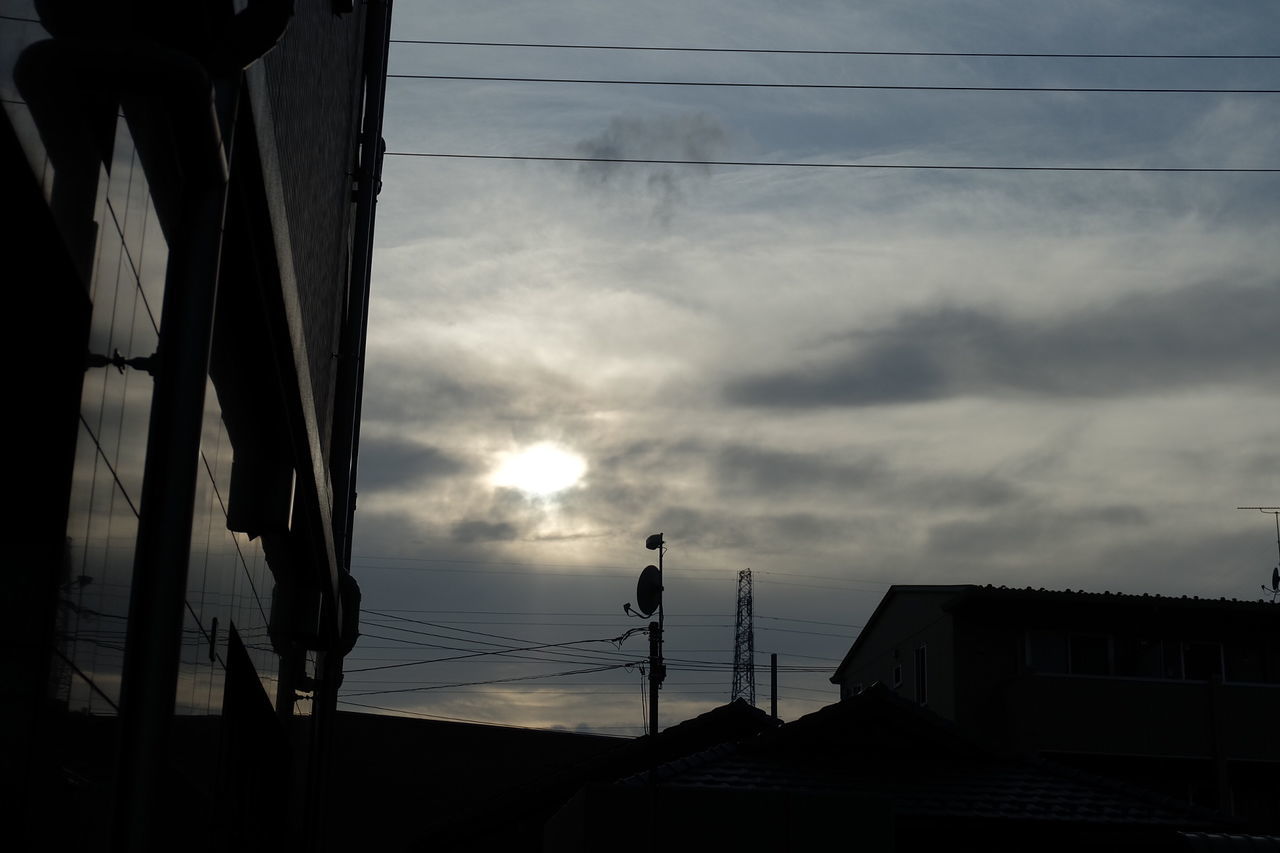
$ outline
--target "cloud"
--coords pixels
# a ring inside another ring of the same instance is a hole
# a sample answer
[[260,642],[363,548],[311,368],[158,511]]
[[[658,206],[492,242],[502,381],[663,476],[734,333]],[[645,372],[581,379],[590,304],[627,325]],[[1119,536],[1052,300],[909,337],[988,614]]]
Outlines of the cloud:
[[468,520],[459,522],[453,525],[450,532],[452,540],[459,543],[470,544],[480,542],[505,541],[513,541],[519,536],[518,531],[513,524],[506,522],[492,522],[481,520]]
[[884,329],[852,332],[839,344],[853,351],[802,367],[734,380],[727,385],[727,399],[741,405],[775,407],[869,406],[937,400],[960,395],[1102,398],[1159,391],[1204,384],[1264,381],[1274,354],[1271,340],[1280,324],[1280,282],[1205,284],[1167,293],[1128,295],[1106,306],[1066,317],[1017,320],[992,310],[946,307],[907,312]]
[[720,449],[714,459],[712,477],[717,491],[728,500],[754,494],[779,500],[793,501],[814,498],[828,504],[834,498],[848,502],[869,497],[880,503],[896,503],[925,508],[937,506],[987,508],[1003,506],[1023,496],[1023,489],[1004,478],[994,474],[974,475],[937,473],[919,474],[890,463],[885,454],[834,451],[808,452],[779,451],[737,444]]
[[[577,143],[575,149],[581,156],[611,160],[642,159],[707,160],[720,158],[727,147],[728,133],[721,123],[704,113],[647,117],[614,117],[603,132]],[[653,216],[666,223],[684,197],[684,188],[693,180],[705,180],[710,173],[710,166],[648,166],[611,162],[595,162],[581,165],[579,173],[590,184],[602,188],[609,184],[631,192],[643,176],[645,194],[653,200]]]
[[457,475],[471,470],[468,464],[434,447],[397,437],[374,437],[361,438],[358,475],[361,489],[377,489],[401,486]]

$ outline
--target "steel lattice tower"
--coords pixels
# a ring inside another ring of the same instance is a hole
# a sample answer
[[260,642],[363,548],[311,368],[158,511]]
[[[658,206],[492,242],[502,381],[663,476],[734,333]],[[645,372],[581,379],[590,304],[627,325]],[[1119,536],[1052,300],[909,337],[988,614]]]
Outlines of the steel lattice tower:
[[753,614],[751,569],[739,571],[737,590],[737,607],[735,633],[735,643],[732,686],[730,702],[740,697],[745,699],[754,707],[756,702],[754,663]]

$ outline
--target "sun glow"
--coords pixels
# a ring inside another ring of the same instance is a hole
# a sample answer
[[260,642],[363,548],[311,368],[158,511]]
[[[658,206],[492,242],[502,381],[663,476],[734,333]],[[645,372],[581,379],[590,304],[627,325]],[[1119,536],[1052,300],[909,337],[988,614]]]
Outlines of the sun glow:
[[551,443],[540,443],[517,452],[504,455],[492,477],[493,484],[502,487],[514,488],[531,495],[546,496],[568,489],[578,483],[587,471],[586,461],[580,456]]

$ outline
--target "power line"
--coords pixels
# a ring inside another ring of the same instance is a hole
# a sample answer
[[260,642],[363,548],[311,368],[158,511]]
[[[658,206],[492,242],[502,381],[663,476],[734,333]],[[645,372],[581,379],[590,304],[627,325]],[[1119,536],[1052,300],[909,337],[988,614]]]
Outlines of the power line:
[[[421,557],[409,557],[373,554],[355,555],[356,564],[352,567],[361,569],[460,572],[469,572],[474,570],[421,565],[415,566],[384,566],[360,561],[384,561],[402,563],[433,564],[439,563],[481,566],[509,566],[523,568],[571,568],[591,572],[591,577],[631,577],[632,566],[618,565],[523,561],[511,561]],[[890,587],[894,582],[880,579],[823,575],[762,569],[757,571],[762,575],[795,577]],[[737,580],[733,570],[715,569],[683,568],[681,574],[715,574],[726,580]],[[567,576],[580,578],[585,576],[577,573],[539,573],[540,577],[546,575]],[[601,569],[629,572],[624,575],[599,575]],[[401,156],[467,156],[463,155],[416,155],[400,152]],[[453,612],[449,611],[422,611],[400,610],[396,612]]]
[[[377,666],[349,669],[344,672],[351,673],[374,671],[435,663],[449,662],[471,658],[492,655],[519,657],[518,652],[530,651],[576,645],[591,642],[611,642],[605,638],[597,640],[579,640],[545,644],[537,644],[524,647],[501,647],[496,649],[478,650],[445,646],[432,646],[438,648],[465,652],[465,654],[422,660],[403,661]],[[539,662],[565,662],[561,659],[543,659]],[[422,645],[409,640],[401,640],[407,645]],[[378,639],[395,639],[378,636]],[[586,662],[580,657],[578,662]],[[493,643],[485,643],[489,645],[498,645]]]
[[[614,615],[611,611],[498,611],[472,610],[430,610],[386,609],[386,614],[407,613],[457,615],[530,616],[590,617],[606,617]],[[520,625],[558,627],[578,627],[612,625],[616,623],[527,621],[506,621],[443,619],[433,623],[442,627],[456,625]],[[793,617],[785,617],[756,614],[754,618],[772,621],[792,622],[848,628],[862,628],[861,624],[834,622]],[[729,618],[724,613],[683,613],[674,618]],[[684,625],[681,627],[700,627],[696,625]],[[718,623],[708,627],[723,627]]]
[[[470,639],[410,628],[370,623],[375,627],[459,642],[478,643],[499,648],[478,650],[453,646],[442,646],[405,639],[406,646],[439,648],[465,652],[461,655],[420,660],[402,661],[375,666],[350,669],[351,674],[453,661],[490,655],[496,655],[542,663],[570,662],[592,664],[607,662],[609,668],[630,666],[639,663],[624,654],[586,650],[548,652],[557,657],[536,657],[520,654],[525,651],[538,651],[595,642],[616,642],[605,638],[579,640],[548,644],[534,644],[527,639],[451,626],[395,615],[390,612],[364,609],[366,615],[492,639]],[[673,671],[698,672],[727,672],[732,668],[724,662],[672,657],[669,662]],[[794,665],[779,668],[783,671],[796,673],[825,672],[830,668]],[[845,638],[841,635],[781,628],[765,628],[761,630],[767,630]],[[492,640],[510,641],[531,644],[523,647],[512,647]],[[366,634],[381,639],[399,643],[399,638]],[[520,678],[555,678],[555,673]],[[436,685],[426,689],[439,689],[446,685]],[[477,683],[495,683],[507,679]],[[467,683],[447,686],[471,686]],[[726,624],[714,627],[730,627]]]
[[[559,566],[581,568],[583,572],[539,572],[537,577],[569,577],[581,581],[632,578],[629,567],[615,566],[604,566],[600,567],[578,564],[534,563],[461,560],[448,559],[380,557],[375,559],[398,560],[420,562],[438,562],[487,566],[516,566],[526,568],[535,568],[543,566]],[[477,574],[473,569],[438,566],[398,565],[380,565],[358,562],[353,564],[353,569],[365,571],[421,571]],[[702,582],[718,582],[731,579],[727,572],[721,577],[685,577],[683,581]],[[528,575],[524,571],[497,569],[488,569],[483,574]],[[402,152],[400,156],[413,156],[464,157],[469,155],[449,155],[411,154]],[[598,568],[613,569],[627,569],[627,574],[594,571]],[[695,570],[690,571],[708,574],[721,574],[718,570]],[[519,158],[493,158],[498,159],[523,159]]]
[[[523,726],[507,723],[433,714],[405,709],[388,707],[348,701],[340,698],[337,704],[417,717],[443,721],[468,723],[505,728],[519,729],[535,731],[553,731],[553,729],[547,729],[530,726]],[[632,730],[635,726],[605,726],[594,729],[584,730],[588,733],[594,733],[601,730]]]
[[599,672],[622,668],[630,664],[611,664],[552,673],[538,674],[468,682],[460,682],[441,685],[424,685],[407,688],[356,692],[343,694],[352,697],[419,692],[441,689],[533,680]]
[[708,53],[796,55],[929,57],[975,58],[1111,59],[1206,60],[1280,60],[1280,55],[1268,54],[1186,54],[995,52],[790,49],[694,47],[690,46],[650,46],[632,45],[502,42],[407,39],[390,39],[391,43],[424,45],[617,51],[685,52]]
[[1280,94],[1280,89],[1171,88],[1155,87],[1057,87],[960,85],[781,83],[769,83],[722,81],[691,81],[561,78],[509,76],[434,75],[416,74],[387,74],[388,79],[407,79],[449,81],[497,82],[685,87],[793,89],[905,91],[993,92],[1107,94]]
[[[353,558],[357,561],[384,561],[404,563],[440,563],[485,566],[509,566],[525,568],[557,567],[596,571],[603,569],[630,571],[635,567],[627,565],[613,565],[593,563],[577,563],[501,560],[483,560],[443,557],[405,556],[378,554],[358,554]],[[758,571],[763,574],[841,581],[886,586],[893,585],[894,581],[871,578],[847,577],[763,569]],[[732,569],[708,569],[693,567],[682,568],[682,573],[717,573],[736,580],[736,575]],[[357,563],[360,567],[373,568],[393,568],[362,563]],[[422,571],[446,571],[442,568],[421,567]],[[455,612],[425,610],[419,611],[403,610],[399,612]],[[420,567],[405,567],[411,569]]]
[[[650,165],[727,166],[887,170],[968,171],[1115,173],[1278,173],[1280,168],[1188,167],[1078,166],[1041,166],[913,164],[802,162],[703,160],[687,160],[644,158],[623,158],[478,154],[389,151],[384,156],[393,156],[423,158],[550,162],[604,163]],[[701,577],[690,580],[709,580]]]

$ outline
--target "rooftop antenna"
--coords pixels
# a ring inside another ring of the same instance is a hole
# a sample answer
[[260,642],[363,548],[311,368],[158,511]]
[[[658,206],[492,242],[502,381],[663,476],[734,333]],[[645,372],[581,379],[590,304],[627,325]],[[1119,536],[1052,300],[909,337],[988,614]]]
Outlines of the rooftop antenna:
[[751,570],[748,568],[738,573],[734,660],[730,702],[742,697],[753,707],[756,703],[754,664],[753,610]]
[[1277,566],[1273,569],[1271,577],[1271,586],[1262,585],[1261,589],[1270,595],[1273,602],[1280,598],[1280,507],[1274,506],[1236,507],[1240,510],[1257,510],[1263,513],[1273,515],[1275,519],[1277,538],[1277,553],[1278,559]]

